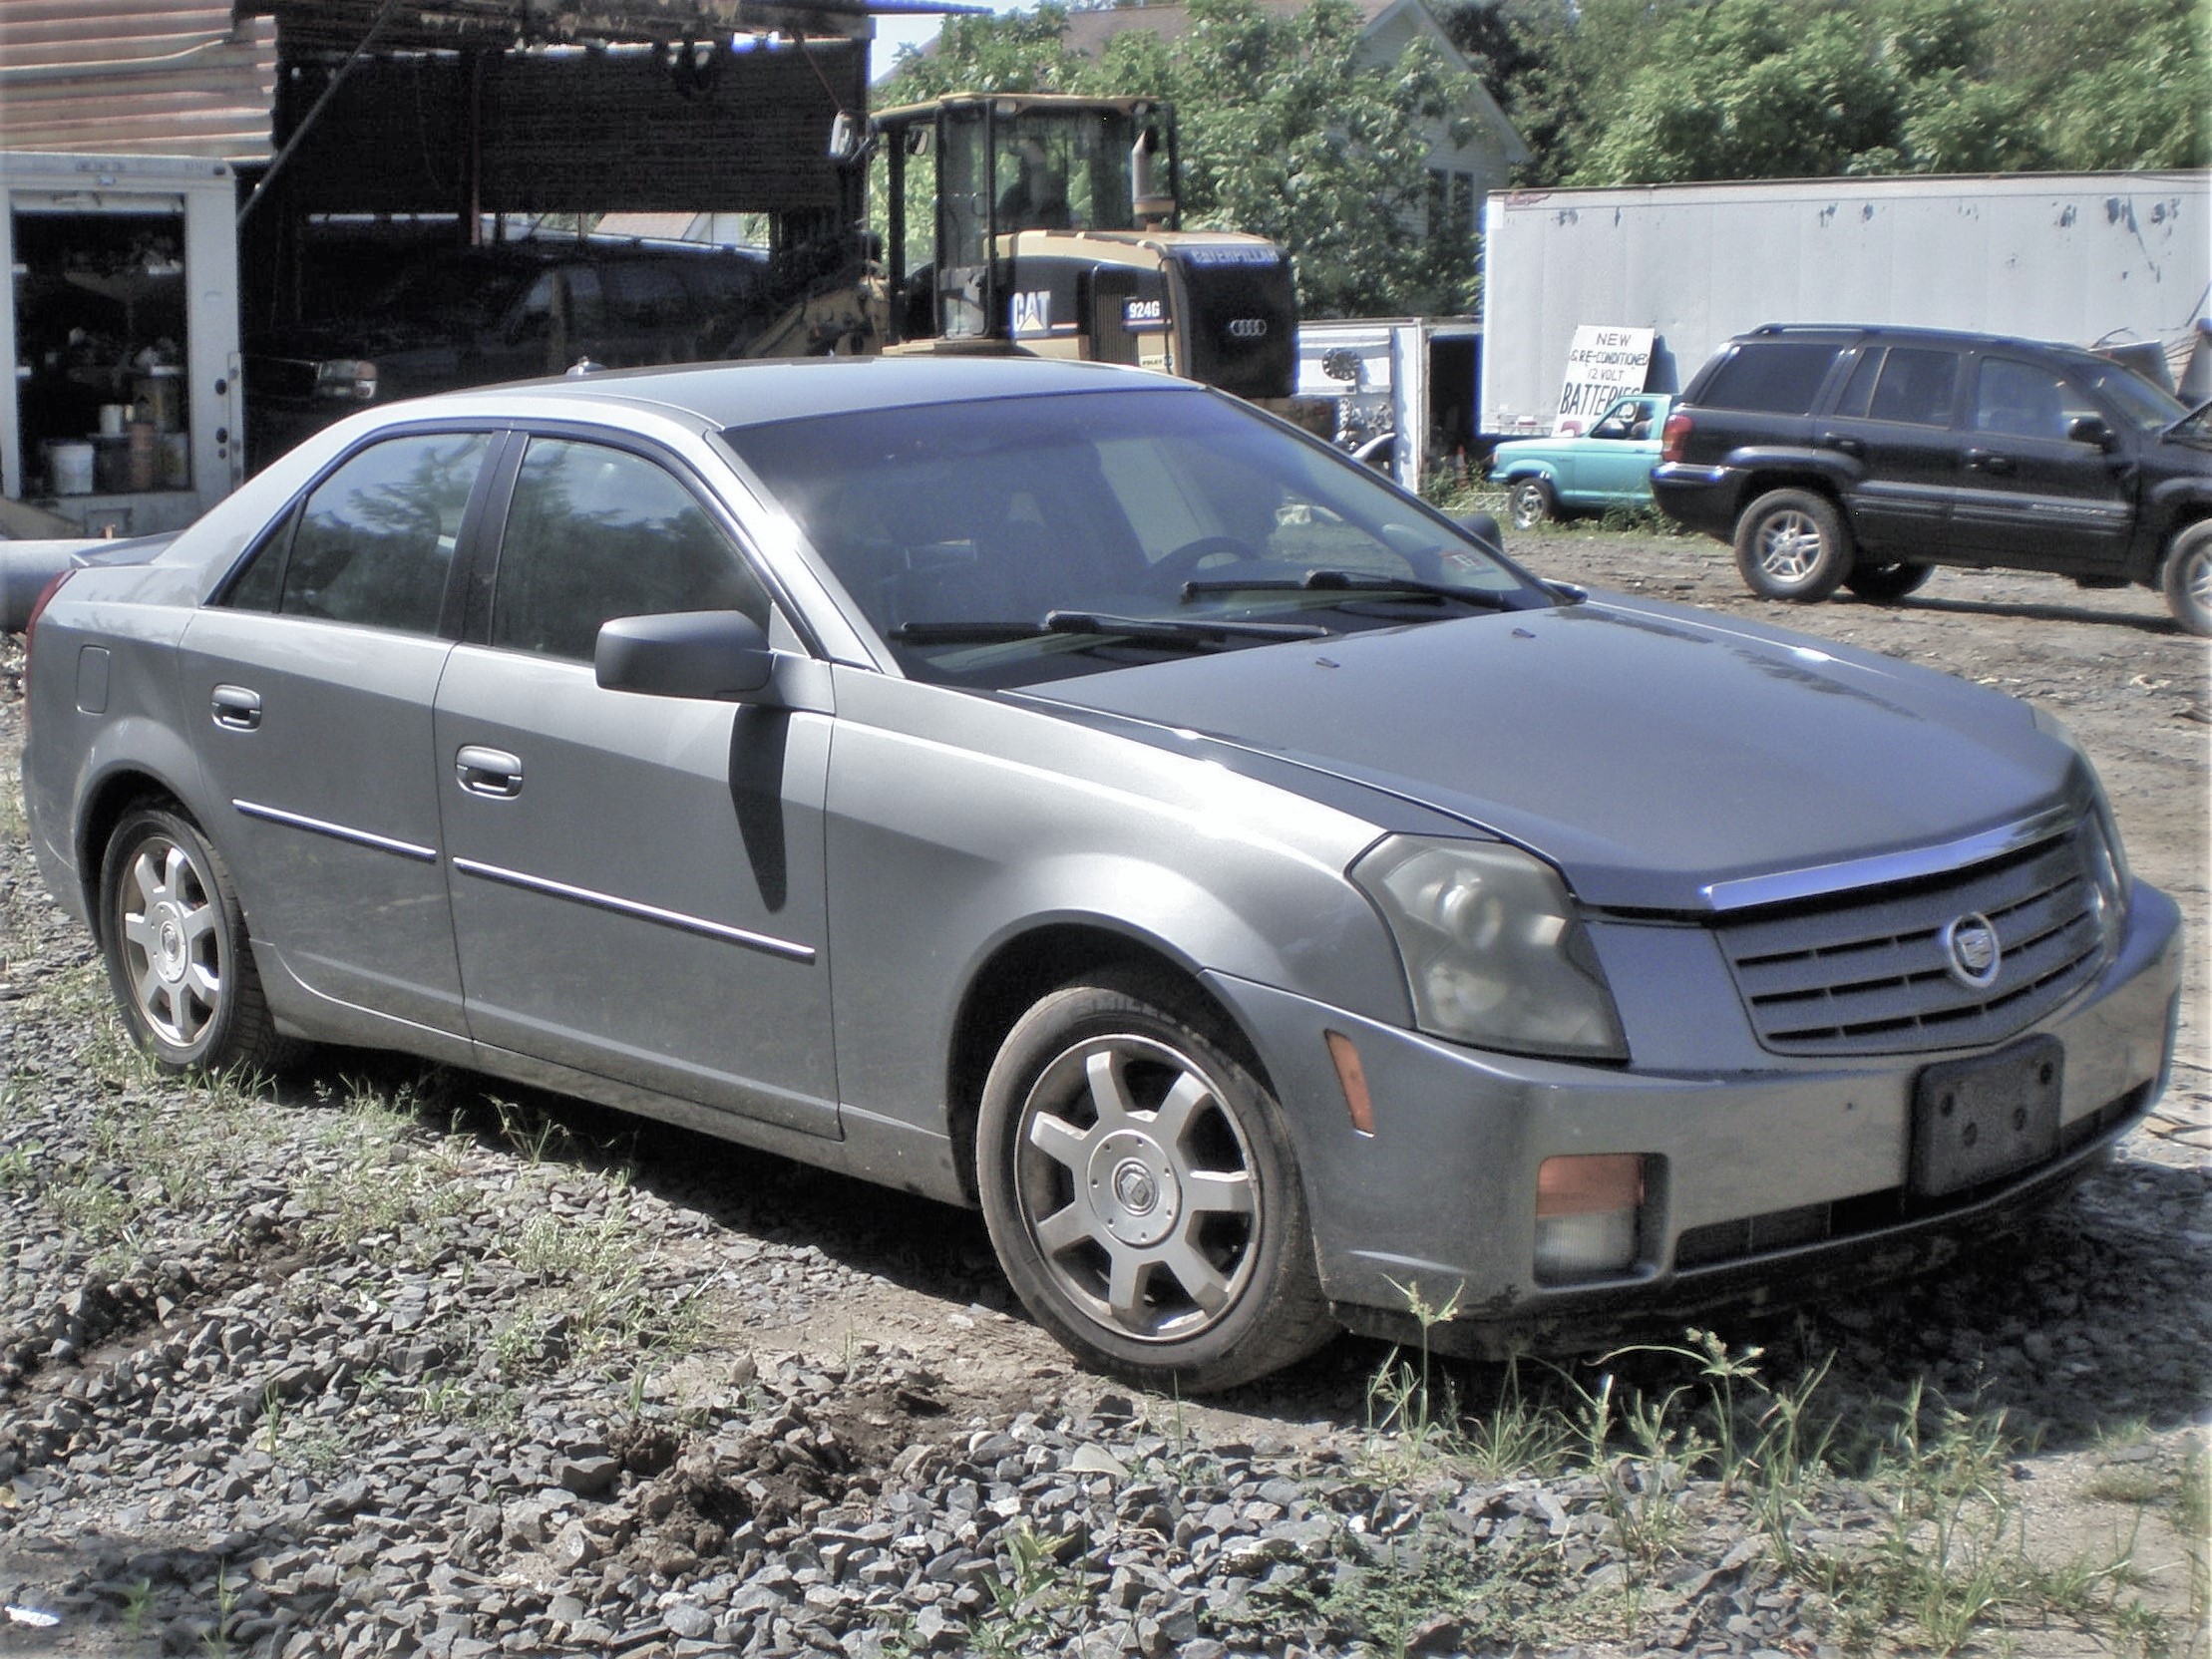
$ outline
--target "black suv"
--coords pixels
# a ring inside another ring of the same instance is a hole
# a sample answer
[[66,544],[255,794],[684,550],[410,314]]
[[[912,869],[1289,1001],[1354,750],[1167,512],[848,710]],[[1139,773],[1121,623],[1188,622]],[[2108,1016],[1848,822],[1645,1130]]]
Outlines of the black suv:
[[733,334],[759,319],[767,290],[766,259],[744,251],[689,244],[553,238],[472,248],[426,247],[401,256],[380,292],[319,321],[249,331],[244,350],[249,464],[256,470],[301,439],[362,406],[475,385],[560,373],[581,357],[610,368],[715,358]]
[[1728,342],[1696,376],[1664,425],[1660,464],[1651,474],[1657,504],[1687,526],[1731,542],[1745,583],[1765,597],[1817,601],[1844,585],[1871,599],[1895,599],[1920,587],[1936,564],[2048,570],[2092,586],[2161,585],[2175,617],[2194,634],[2212,634],[2212,421],[2120,365],[2077,348],[1989,336],[1903,328],[1767,325]]

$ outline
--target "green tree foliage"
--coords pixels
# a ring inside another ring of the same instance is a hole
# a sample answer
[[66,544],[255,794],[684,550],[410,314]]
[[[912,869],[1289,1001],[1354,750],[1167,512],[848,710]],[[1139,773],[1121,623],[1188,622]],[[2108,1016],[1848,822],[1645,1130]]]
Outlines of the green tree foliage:
[[1416,44],[1389,70],[1358,66],[1361,17],[1348,0],[1320,0],[1290,17],[1263,10],[1249,0],[1191,0],[1188,29],[1172,44],[1139,27],[1113,37],[1095,64],[1065,49],[1065,11],[1050,5],[1000,18],[977,16],[948,21],[932,55],[905,52],[876,100],[886,106],[960,90],[1042,90],[1161,95],[1179,111],[1185,227],[1248,230],[1277,240],[1295,258],[1301,311],[1310,317],[1454,311],[1472,307],[1476,280],[1472,228],[1428,237],[1409,228],[1426,222],[1429,134],[1434,123],[1450,124],[1465,101],[1459,78],[1433,49]]
[[1487,82],[1536,152],[1525,182],[1620,183],[1853,173],[2205,166],[2212,159],[2211,9],[2205,0],[1463,0],[1443,13],[1448,32],[1483,67]]

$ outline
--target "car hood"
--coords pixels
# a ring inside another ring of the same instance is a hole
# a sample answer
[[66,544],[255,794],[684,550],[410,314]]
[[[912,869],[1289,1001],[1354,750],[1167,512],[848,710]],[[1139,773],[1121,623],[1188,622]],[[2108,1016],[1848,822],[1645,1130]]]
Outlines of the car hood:
[[1588,603],[1233,652],[1053,683],[1038,700],[1141,722],[1180,747],[1199,737],[1417,803],[1529,847],[1557,864],[1586,903],[1680,912],[1708,908],[1707,886],[1947,843],[2016,823],[2065,798],[2076,761],[2070,747],[2042,733],[2020,702],[1890,659],[1675,607],[1600,597]]

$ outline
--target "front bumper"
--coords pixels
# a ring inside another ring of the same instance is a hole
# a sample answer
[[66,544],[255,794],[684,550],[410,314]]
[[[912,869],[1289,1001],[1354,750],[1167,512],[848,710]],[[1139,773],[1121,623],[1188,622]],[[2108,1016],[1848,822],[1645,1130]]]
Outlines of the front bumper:
[[[1301,1174],[1324,1287],[1345,1324],[1382,1334],[1410,1334],[1413,1299],[1455,1315],[1427,1337],[1440,1350],[1497,1354],[1531,1346],[1562,1350],[1605,1340],[1615,1330],[1722,1306],[1803,1300],[1847,1276],[1852,1285],[1923,1269],[2068,1187],[2157,1100],[2170,1060],[2181,973],[2180,912],[2163,894],[2138,885],[2119,950],[2090,987],[2055,1013],[1990,1049],[1798,1062],[1767,1055],[1756,1069],[1655,1073],[1516,1058],[1457,1047],[1249,982],[1216,976],[1214,986],[1252,1034],[1286,1113]],[[2037,1161],[1934,1198],[1915,1195],[1911,1180],[1915,1081],[1928,1066],[1999,1051],[2046,1034],[2062,1054],[2056,1145]],[[1647,1172],[1634,1264],[1616,1275],[1566,1284],[1539,1283],[1535,1263],[1537,1173],[1548,1157],[1640,1154]],[[1372,1105],[1372,1134],[1354,1129],[1325,1037],[1332,1031],[1355,1045]]]
[[1736,470],[1725,466],[1662,462],[1652,470],[1650,481],[1653,498],[1662,512],[1689,528],[1723,540],[1732,540],[1741,481]]

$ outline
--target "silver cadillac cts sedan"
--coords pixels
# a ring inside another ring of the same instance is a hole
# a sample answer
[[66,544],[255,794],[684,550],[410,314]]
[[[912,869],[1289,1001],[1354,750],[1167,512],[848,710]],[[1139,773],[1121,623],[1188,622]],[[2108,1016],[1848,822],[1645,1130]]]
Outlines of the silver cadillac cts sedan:
[[31,625],[26,800],[46,881],[96,933],[130,1027],[165,1067],[275,1067],[303,1039],[383,1046],[622,1107],[981,1210],[1008,1276],[1035,1317],[1088,1363],[1148,1384],[1219,1389],[1291,1362],[1341,1326],[1402,1332],[1414,1310],[1449,1310],[1433,1344],[1492,1353],[1927,1265],[2066,1188],[2157,1097],[2170,1051],[2181,964],[2176,907],[2131,876],[2093,770],[2059,724],[2022,703],[1893,660],[1683,609],[1553,586],[1327,447],[1212,391],[1128,370],[1033,361],[876,359],[601,374],[403,403],[330,428],[184,531],[67,575]]

